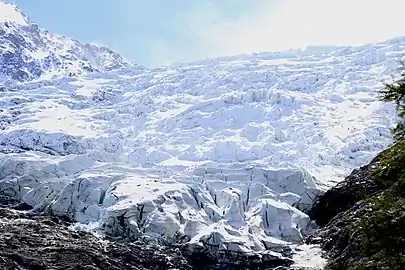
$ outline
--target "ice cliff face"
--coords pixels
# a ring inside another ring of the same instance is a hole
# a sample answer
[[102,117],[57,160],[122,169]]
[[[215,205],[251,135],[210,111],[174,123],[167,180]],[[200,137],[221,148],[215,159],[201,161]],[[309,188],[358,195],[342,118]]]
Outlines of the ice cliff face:
[[14,6],[0,1],[0,84],[12,81],[27,81],[40,78],[46,78],[66,76],[76,76],[94,72],[103,72],[130,66],[119,54],[105,47],[89,44],[83,44],[70,38],[56,35],[40,28]]
[[368,162],[392,141],[388,130],[394,120],[394,107],[379,102],[375,92],[382,86],[381,81],[395,73],[399,61],[405,54],[404,39],[395,39],[360,47],[312,47],[305,50],[282,53],[264,53],[205,60],[154,69],[129,68],[108,72],[22,83],[1,87],[0,98],[0,189],[1,194],[29,204],[39,211],[46,211],[69,218],[112,235],[133,238],[142,236],[187,244],[193,247],[204,245],[211,249],[269,253],[273,256],[288,257],[312,229],[311,221],[305,213],[319,190],[338,181],[352,169]]

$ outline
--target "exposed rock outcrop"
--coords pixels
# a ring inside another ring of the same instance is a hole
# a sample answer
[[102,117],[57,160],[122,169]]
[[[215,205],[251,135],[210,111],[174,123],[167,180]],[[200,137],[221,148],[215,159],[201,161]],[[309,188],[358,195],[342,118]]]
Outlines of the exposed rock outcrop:
[[[321,244],[322,248],[328,253],[328,263],[325,269],[337,270],[342,269],[404,269],[405,265],[403,258],[405,251],[405,239],[404,235],[405,225],[405,191],[405,180],[403,172],[403,164],[404,154],[397,151],[402,151],[400,147],[394,146],[381,153],[367,165],[355,170],[342,182],[321,196],[311,211],[311,215],[321,227],[317,232],[308,239],[309,244]],[[397,158],[395,162],[391,161],[393,157]],[[397,157],[402,158],[399,163]]]
[[87,233],[68,230],[68,223],[59,218],[48,216],[38,216],[30,215],[24,212],[4,208],[0,208],[0,269],[115,269],[119,270],[128,269],[193,269],[179,250],[164,247],[158,248],[136,243],[123,243],[102,241],[95,236]]
[[372,177],[372,170],[376,168],[380,163],[381,155],[379,155],[368,164],[357,169],[354,169],[350,175],[346,177],[344,181],[341,182],[334,187],[330,189],[324,194],[318,198],[313,207],[309,212],[311,219],[315,220],[318,225],[322,227],[328,224],[332,218],[354,206],[359,201],[366,198],[372,194],[381,190],[381,188],[375,182]]

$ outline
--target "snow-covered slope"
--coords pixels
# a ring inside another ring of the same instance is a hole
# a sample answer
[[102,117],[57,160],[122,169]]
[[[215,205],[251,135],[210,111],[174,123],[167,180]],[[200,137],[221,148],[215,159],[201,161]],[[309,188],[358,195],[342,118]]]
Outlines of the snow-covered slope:
[[16,23],[22,25],[27,25],[30,23],[28,18],[21,12],[19,11],[17,7],[3,0],[0,4],[0,23],[10,22],[12,23]]
[[119,54],[105,47],[89,44],[83,44],[70,38],[56,35],[38,27],[35,23],[31,22],[18,8],[13,5],[0,1],[0,84],[3,84],[11,80],[16,81],[26,81],[41,78],[50,78],[60,76],[75,76],[99,71],[102,72],[130,66]]
[[38,210],[51,212],[100,229],[109,234],[130,237],[146,236],[195,245],[204,244],[213,248],[247,251],[271,251],[273,255],[287,256],[294,247],[301,244],[313,226],[305,212],[319,190],[338,181],[352,169],[366,163],[391,142],[388,128],[393,124],[394,106],[380,103],[375,92],[396,70],[399,61],[405,54],[405,39],[396,39],[381,43],[358,47],[312,47],[305,50],[282,53],[264,53],[206,60],[149,70],[128,68],[103,74],[97,73],[77,78],[67,78],[28,83],[2,88],[0,98],[0,152],[0,192],[34,206]]

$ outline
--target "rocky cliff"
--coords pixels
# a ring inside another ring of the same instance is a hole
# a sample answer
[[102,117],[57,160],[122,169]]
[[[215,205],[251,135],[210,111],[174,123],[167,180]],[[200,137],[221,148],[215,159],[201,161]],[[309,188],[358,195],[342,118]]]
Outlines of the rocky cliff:
[[404,145],[399,143],[382,152],[367,165],[355,170],[343,181],[320,197],[310,213],[313,219],[322,227],[317,233],[309,238],[309,243],[320,243],[328,255],[329,262],[325,269],[405,269],[405,206],[405,179],[404,175],[405,169]]

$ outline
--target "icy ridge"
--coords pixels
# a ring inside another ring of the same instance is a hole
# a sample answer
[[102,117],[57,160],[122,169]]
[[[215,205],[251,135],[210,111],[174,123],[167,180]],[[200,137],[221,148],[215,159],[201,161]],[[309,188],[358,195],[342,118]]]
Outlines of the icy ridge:
[[20,84],[18,88],[5,87],[0,90],[0,192],[32,205],[37,211],[48,211],[97,228],[107,234],[132,238],[143,236],[188,244],[192,247],[203,245],[216,249],[246,252],[271,252],[272,256],[290,257],[295,248],[303,244],[303,239],[314,227],[305,212],[320,191],[338,181],[352,169],[365,164],[392,141],[387,127],[393,126],[394,106],[381,103],[374,92],[396,71],[398,62],[405,54],[405,44],[401,38],[361,47],[312,48],[284,53],[265,53],[204,60],[154,69],[130,68],[73,78],[65,78]]
[[132,66],[129,62],[125,60],[117,53],[105,47],[92,44],[83,44],[70,38],[53,34],[46,30],[40,28],[19,10],[16,6],[0,1],[0,85],[31,80],[69,76],[77,76],[94,72],[104,72],[112,70]]

